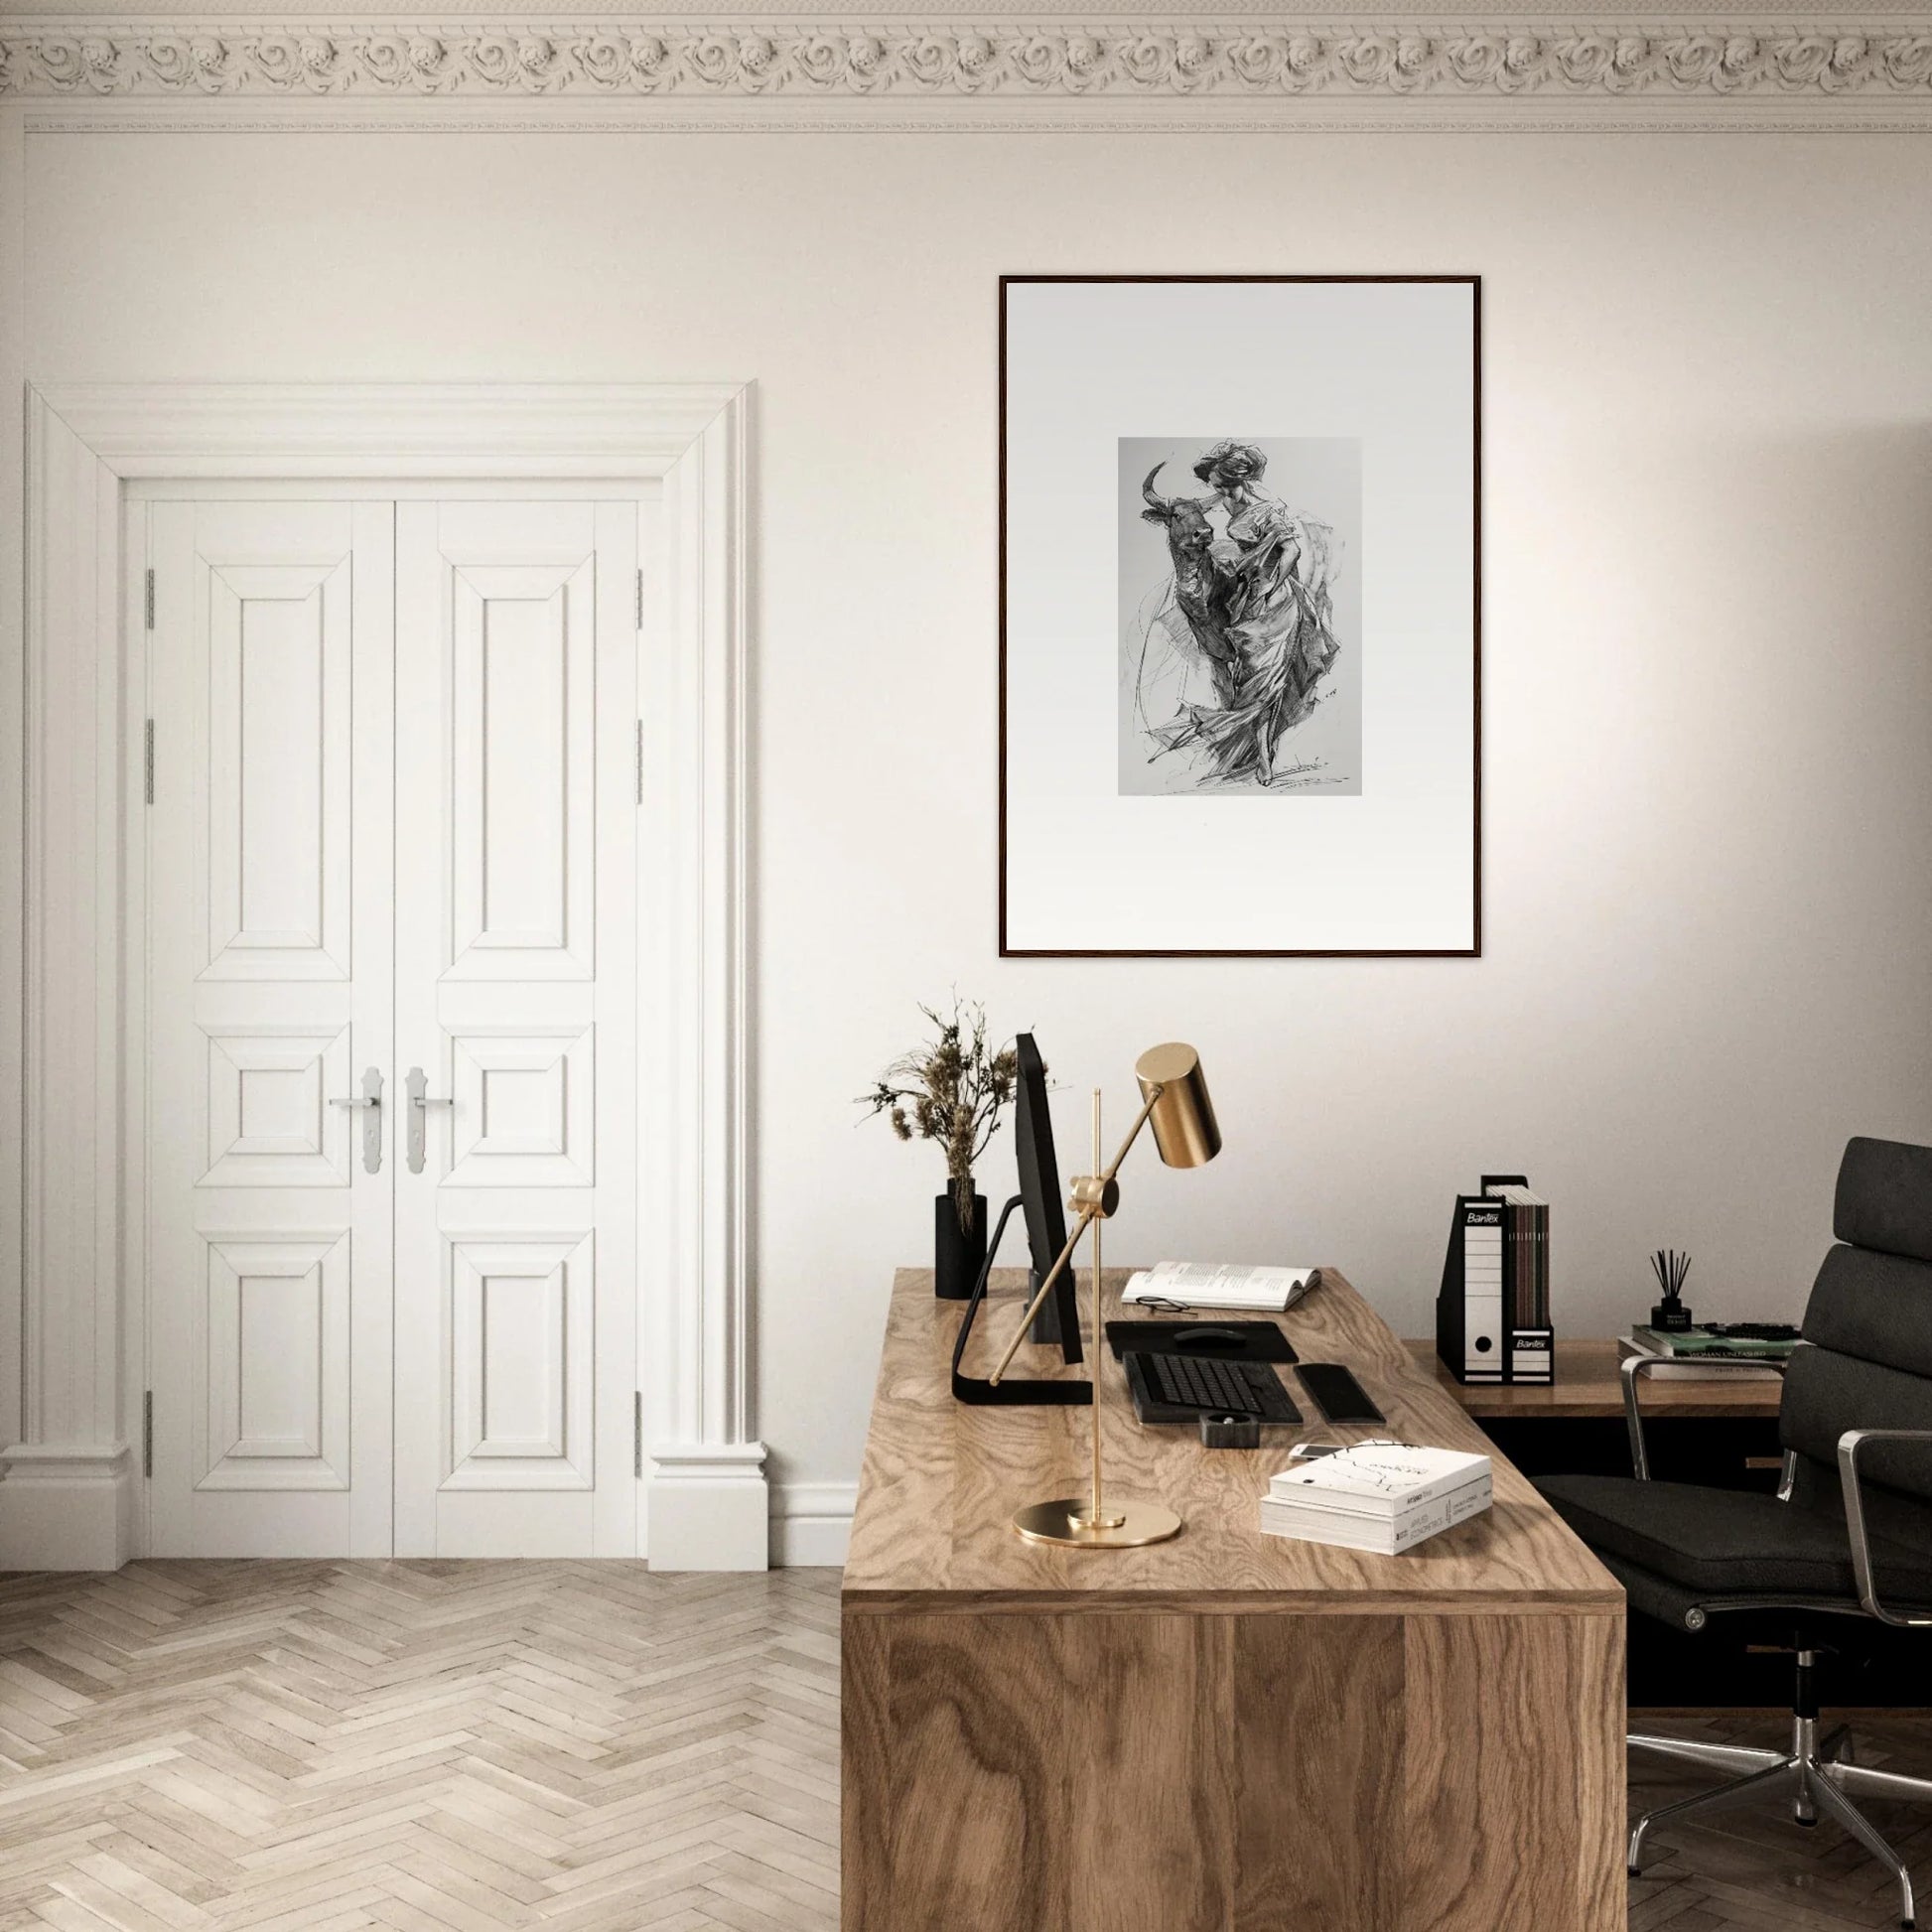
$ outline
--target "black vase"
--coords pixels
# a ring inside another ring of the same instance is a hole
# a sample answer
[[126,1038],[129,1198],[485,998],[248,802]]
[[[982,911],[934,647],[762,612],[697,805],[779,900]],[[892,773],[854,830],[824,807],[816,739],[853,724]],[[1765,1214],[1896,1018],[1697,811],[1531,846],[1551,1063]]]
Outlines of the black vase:
[[963,1230],[953,1191],[949,1188],[935,1199],[935,1251],[934,1266],[935,1296],[940,1299],[969,1300],[986,1257],[988,1240],[987,1199],[977,1191],[973,1192],[970,1225]]

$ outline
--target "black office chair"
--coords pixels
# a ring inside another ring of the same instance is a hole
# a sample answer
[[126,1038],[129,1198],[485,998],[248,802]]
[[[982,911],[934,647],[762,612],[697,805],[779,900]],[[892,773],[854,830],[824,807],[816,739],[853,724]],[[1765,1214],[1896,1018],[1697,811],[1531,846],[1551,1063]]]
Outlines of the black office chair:
[[1791,1746],[1786,1752],[1632,1734],[1628,1743],[1739,1775],[1715,1789],[1646,1813],[1630,1832],[1628,1863],[1633,1874],[1651,1827],[1774,1794],[1789,1796],[1798,1824],[1829,1815],[1896,1876],[1904,1927],[1913,1925],[1913,1892],[1906,1865],[1853,1802],[1854,1795],[1932,1801],[1932,1782],[1858,1765],[1846,1726],[1818,1735],[1817,1653],[1843,1648],[1870,1623],[1932,1628],[1932,1149],[1858,1138],[1848,1145],[1837,1182],[1833,1247],[1818,1275],[1780,1396],[1783,1478],[1776,1496],[1649,1480],[1638,1393],[1646,1361],[1623,1365],[1635,1477],[1550,1476],[1538,1486],[1625,1587],[1630,1608],[1696,1633],[1717,1617],[1797,1653]]

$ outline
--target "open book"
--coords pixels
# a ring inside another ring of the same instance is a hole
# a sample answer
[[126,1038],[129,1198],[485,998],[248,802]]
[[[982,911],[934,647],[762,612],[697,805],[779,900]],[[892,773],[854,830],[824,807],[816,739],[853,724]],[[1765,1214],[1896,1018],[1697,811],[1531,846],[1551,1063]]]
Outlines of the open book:
[[1123,1293],[1124,1304],[1166,1303],[1185,1308],[1206,1308],[1281,1312],[1294,1306],[1319,1279],[1315,1269],[1162,1262],[1152,1269],[1133,1273]]

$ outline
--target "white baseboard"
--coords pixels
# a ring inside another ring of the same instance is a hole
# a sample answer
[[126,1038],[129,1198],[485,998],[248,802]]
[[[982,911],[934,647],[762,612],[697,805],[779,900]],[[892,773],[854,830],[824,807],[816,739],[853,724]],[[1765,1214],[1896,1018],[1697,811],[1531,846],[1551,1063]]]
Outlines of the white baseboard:
[[857,1483],[792,1483],[773,1488],[771,1528],[771,1562],[778,1567],[844,1567],[857,1496]]
[[755,1443],[724,1446],[660,1446],[651,1450],[653,1465],[647,1496],[649,1565],[655,1571],[761,1571],[769,1566],[769,1492],[763,1471],[764,1446]]
[[[655,1455],[649,1500],[649,1559],[653,1570],[720,1571],[790,1567],[843,1567],[858,1493],[854,1482],[766,1484],[761,1445],[731,1449],[663,1449]],[[133,1457],[125,1445],[74,1449],[21,1445],[0,1453],[0,1571],[114,1570],[129,1560],[134,1508]]]
[[69,1446],[18,1444],[0,1452],[0,1571],[89,1571],[118,1569],[131,1555],[134,1508],[133,1457],[126,1444]]
[[[664,1449],[656,1455],[649,1500],[650,1562],[655,1570],[756,1570],[767,1567],[843,1567],[858,1492],[856,1482],[768,1485],[762,1473],[762,1448],[753,1444],[744,1452]],[[22,1445],[4,1451],[5,1475],[0,1481],[0,1571],[114,1570],[130,1558],[134,1500],[133,1462],[126,1445],[76,1449]]]

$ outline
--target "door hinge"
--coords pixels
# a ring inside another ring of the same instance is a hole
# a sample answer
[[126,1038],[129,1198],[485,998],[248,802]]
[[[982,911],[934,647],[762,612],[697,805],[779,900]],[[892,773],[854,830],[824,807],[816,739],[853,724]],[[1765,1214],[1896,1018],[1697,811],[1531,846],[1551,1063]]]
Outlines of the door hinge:
[[642,719],[635,722],[635,789],[636,801],[640,806],[644,800],[644,730]]
[[145,802],[151,806],[155,801],[155,724],[151,718],[145,721],[144,756],[144,782]]
[[637,1391],[633,1393],[633,1475],[640,1480],[643,1475],[643,1437],[641,1392]]
[[154,1435],[153,1404],[153,1391],[144,1391],[143,1414],[143,1475],[151,1479],[153,1472]]
[[156,601],[156,571],[151,567],[146,570],[144,595],[145,605],[145,628],[151,631],[155,626]]
[[640,632],[644,623],[644,572],[640,567],[635,574],[635,626]]

